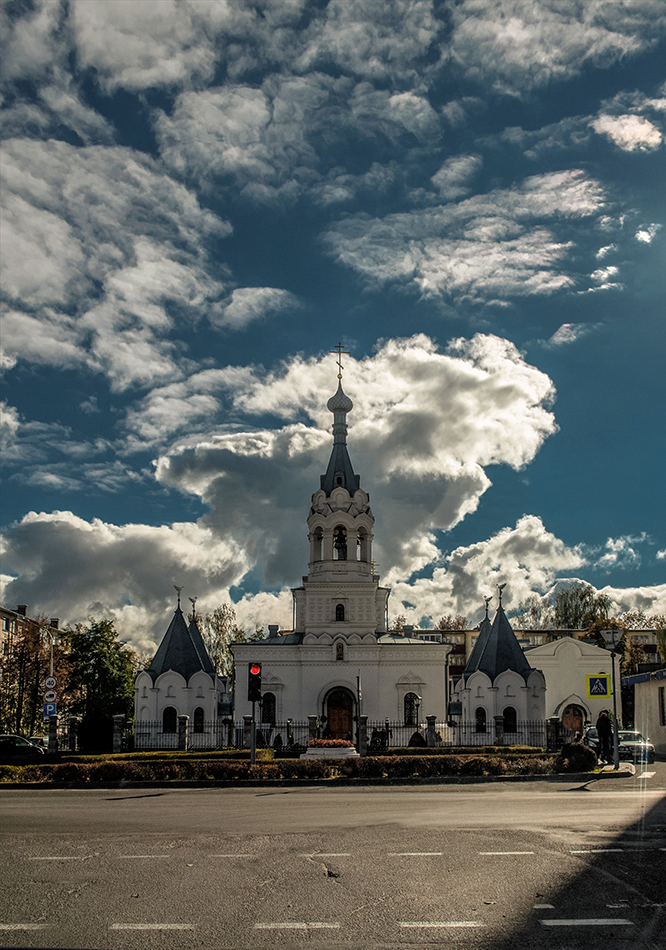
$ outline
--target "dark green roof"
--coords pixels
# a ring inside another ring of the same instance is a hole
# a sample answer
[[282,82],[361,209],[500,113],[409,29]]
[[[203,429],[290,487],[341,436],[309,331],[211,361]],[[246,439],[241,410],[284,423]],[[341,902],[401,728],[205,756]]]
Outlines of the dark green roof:
[[181,609],[177,607],[168,629],[147,671],[154,680],[163,673],[172,670],[182,675],[186,681],[196,672],[202,670],[210,675],[215,676],[215,670],[195,619],[188,627]]
[[481,623],[479,635],[463,675],[466,678],[476,671],[485,672],[492,681],[501,673],[510,669],[527,679],[532,670],[506,616],[503,608],[500,603],[492,625],[487,618]]

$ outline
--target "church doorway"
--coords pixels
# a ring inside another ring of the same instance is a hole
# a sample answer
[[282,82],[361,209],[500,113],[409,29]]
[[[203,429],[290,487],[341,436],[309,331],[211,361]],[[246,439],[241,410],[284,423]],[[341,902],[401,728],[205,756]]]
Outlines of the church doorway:
[[324,703],[324,713],[327,718],[326,727],[329,738],[340,739],[353,738],[354,714],[354,707],[355,703],[353,695],[349,690],[343,687],[336,687],[327,694]]
[[565,707],[562,716],[562,723],[567,737],[579,732],[583,735],[585,716],[585,712],[582,707],[576,704],[570,704]]

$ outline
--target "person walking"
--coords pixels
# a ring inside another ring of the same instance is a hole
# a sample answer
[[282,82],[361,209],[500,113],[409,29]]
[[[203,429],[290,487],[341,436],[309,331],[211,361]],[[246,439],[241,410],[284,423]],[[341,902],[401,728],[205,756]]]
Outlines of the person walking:
[[608,710],[602,710],[596,723],[596,727],[599,739],[599,759],[607,764],[610,762],[612,754],[612,737],[613,733],[612,724],[608,714]]

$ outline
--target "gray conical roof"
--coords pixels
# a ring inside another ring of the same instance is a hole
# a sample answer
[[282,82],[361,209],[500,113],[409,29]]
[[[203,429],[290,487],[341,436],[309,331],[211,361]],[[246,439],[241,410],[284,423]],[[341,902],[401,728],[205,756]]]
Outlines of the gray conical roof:
[[463,674],[465,678],[478,670],[487,674],[493,682],[499,674],[508,670],[512,670],[527,679],[532,669],[522,650],[500,603],[491,627],[487,617],[481,624],[479,636]]
[[163,673],[172,670],[182,675],[186,681],[197,671],[202,670],[211,675],[216,674],[195,620],[188,627],[179,605],[147,671],[154,680]]
[[343,391],[341,382],[339,382],[337,392],[328,400],[327,407],[334,415],[334,423],[333,428],[334,442],[326,474],[321,476],[320,488],[329,495],[334,488],[339,486],[346,488],[352,496],[360,486],[360,476],[355,475],[346,444],[347,430],[346,415],[353,409],[353,403]]

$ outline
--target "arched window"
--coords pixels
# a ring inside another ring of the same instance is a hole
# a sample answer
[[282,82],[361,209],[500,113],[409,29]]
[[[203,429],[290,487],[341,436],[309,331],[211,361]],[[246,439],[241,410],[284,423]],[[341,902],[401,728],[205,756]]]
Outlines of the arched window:
[[322,560],[323,540],[323,531],[321,527],[315,529],[313,536],[313,542],[312,561],[318,561]]
[[333,536],[334,559],[339,560],[347,560],[347,534],[346,529],[342,526],[338,526],[334,529]]
[[479,733],[486,733],[487,730],[486,725],[486,710],[482,707],[478,707],[475,712],[476,732]]
[[175,708],[170,705],[163,710],[163,733],[177,733],[177,712]]
[[503,727],[505,733],[513,733],[517,732],[517,713],[515,707],[509,706],[503,710]]
[[418,713],[419,697],[414,692],[410,692],[405,695],[404,702],[404,722],[406,726],[418,726]]
[[269,724],[274,725],[276,721],[276,696],[271,692],[267,692],[262,695],[262,722]]
[[194,712],[193,723],[193,733],[204,733],[204,708],[200,706],[195,708]]
[[344,660],[344,645],[340,640],[336,644],[336,660]]
[[343,621],[345,620],[345,609],[343,604],[337,604],[335,610],[335,618],[336,622]]
[[369,535],[367,531],[364,527],[360,527],[358,533],[358,561],[367,562],[370,560],[370,552]]

